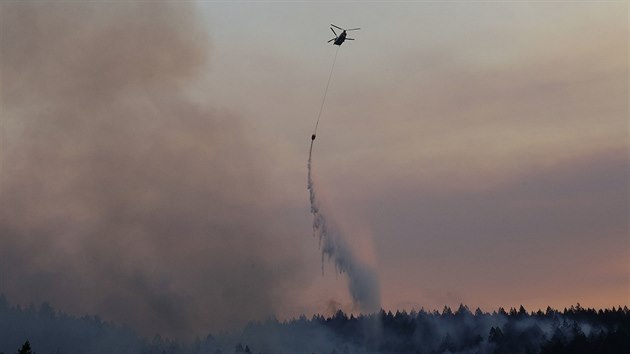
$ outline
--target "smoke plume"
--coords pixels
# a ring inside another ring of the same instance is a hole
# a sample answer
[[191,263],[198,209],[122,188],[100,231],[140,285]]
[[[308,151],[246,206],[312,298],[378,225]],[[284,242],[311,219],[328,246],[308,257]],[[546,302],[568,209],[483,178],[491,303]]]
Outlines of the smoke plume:
[[294,300],[287,288],[301,284],[301,256],[295,252],[299,241],[281,225],[271,225],[273,210],[260,202],[272,187],[268,182],[269,168],[264,162],[266,147],[245,132],[241,117],[213,109],[199,99],[202,85],[213,85],[199,79],[208,68],[212,50],[206,29],[191,2],[18,2],[0,2],[2,30],[0,41],[2,89],[2,137],[0,183],[0,293],[4,292],[10,301],[25,305],[49,300],[54,307],[75,314],[100,314],[104,319],[126,324],[146,335],[191,336],[240,326],[250,320],[262,319],[275,314]]
[[313,217],[313,230],[319,241],[322,259],[322,273],[323,275],[325,258],[334,262],[336,272],[347,274],[350,294],[355,304],[363,311],[374,312],[380,309],[380,292],[378,278],[374,269],[365,264],[358,259],[340,230],[331,218],[325,216],[318,201],[312,176],[312,153],[314,140],[312,140],[309,151],[308,165],[308,178],[307,185]]

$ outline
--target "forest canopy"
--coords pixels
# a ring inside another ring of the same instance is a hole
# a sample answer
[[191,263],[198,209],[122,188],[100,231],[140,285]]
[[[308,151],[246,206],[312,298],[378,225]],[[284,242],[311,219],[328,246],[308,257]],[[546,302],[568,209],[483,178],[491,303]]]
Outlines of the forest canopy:
[[150,339],[139,336],[130,328],[102,320],[99,316],[78,317],[55,310],[47,303],[25,307],[10,305],[4,295],[0,295],[0,353],[15,353],[29,340],[29,348],[38,353],[81,353],[197,354],[257,353],[266,354],[293,353],[343,354],[360,353],[513,353],[630,353],[630,311],[627,306],[607,309],[584,308],[580,304],[559,310],[548,307],[544,310],[529,311],[523,307],[506,309],[500,308],[490,313],[477,309],[472,311],[462,303],[455,311],[446,305],[441,311],[381,311],[377,313],[357,316],[339,311],[332,316],[313,315],[310,319],[304,316],[284,322],[273,318],[262,322],[250,323],[243,330],[186,341],[164,338],[158,334]]

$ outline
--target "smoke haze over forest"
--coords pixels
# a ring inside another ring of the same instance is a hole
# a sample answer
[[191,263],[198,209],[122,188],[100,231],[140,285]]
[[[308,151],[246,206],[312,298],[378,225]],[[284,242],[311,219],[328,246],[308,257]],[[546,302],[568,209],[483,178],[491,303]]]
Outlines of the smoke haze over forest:
[[627,353],[630,348],[630,311],[628,307],[599,310],[584,308],[578,304],[560,311],[551,308],[529,312],[522,307],[485,313],[478,309],[473,312],[462,304],[455,311],[445,306],[442,311],[382,312],[368,315],[349,316],[340,311],[329,317],[317,315],[308,320],[305,316],[287,321],[269,320],[249,324],[243,329],[228,333],[210,334],[191,341],[178,341],[157,335],[150,339],[139,337],[127,328],[108,323],[96,316],[73,317],[56,311],[46,303],[27,309],[10,306],[4,296],[0,294],[0,352],[18,347],[26,337],[38,352],[72,353],[76,354],[125,353],[159,354],[284,353],[350,354],[359,353],[471,353],[515,354],[526,353],[556,354],[565,353]]

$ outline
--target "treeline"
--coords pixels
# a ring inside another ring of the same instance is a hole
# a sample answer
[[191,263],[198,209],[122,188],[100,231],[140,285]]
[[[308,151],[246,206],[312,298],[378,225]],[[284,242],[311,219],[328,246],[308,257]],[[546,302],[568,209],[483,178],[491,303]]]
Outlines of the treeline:
[[96,354],[117,353],[140,353],[145,342],[130,329],[111,322],[104,321],[98,316],[89,316],[77,317],[55,310],[47,303],[43,303],[38,306],[32,305],[27,307],[15,306],[10,306],[5,296],[0,293],[0,353],[13,354],[28,340],[36,353],[41,354],[64,353],[92,353]]
[[[560,311],[548,307],[545,311],[528,312],[522,305],[519,309],[513,308],[507,311],[501,308],[489,314],[477,309],[472,313],[467,306],[462,305],[455,311],[446,306],[442,311],[385,312],[364,316],[349,316],[340,311],[332,317],[315,316],[311,319],[302,318],[284,323],[271,321],[248,326],[241,337],[253,348],[261,348],[273,353],[272,348],[265,345],[271,341],[275,347],[287,349],[283,353],[300,352],[327,353],[343,354],[348,353],[497,353],[522,354],[537,353],[630,353],[630,312],[626,306],[609,309],[582,308],[579,304]],[[308,345],[308,352],[301,349]]]
[[447,306],[441,311],[382,311],[376,314],[353,316],[339,311],[333,316],[316,315],[309,319],[303,316],[289,321],[268,320],[247,325],[242,331],[183,342],[164,338],[158,335],[150,340],[137,335],[130,329],[101,319],[97,316],[75,317],[55,310],[47,304],[26,307],[10,306],[4,296],[0,294],[0,354],[15,354],[28,339],[34,352],[41,354],[67,353],[78,354],[124,353],[129,354],[207,354],[255,353],[269,354],[294,353],[340,354],[363,353],[424,353],[428,354],[449,353],[509,354],[592,353],[630,353],[630,312],[626,306],[608,309],[583,308],[578,304],[560,311],[550,308],[530,312],[523,307],[486,313],[478,309],[471,311],[462,304],[454,311]]

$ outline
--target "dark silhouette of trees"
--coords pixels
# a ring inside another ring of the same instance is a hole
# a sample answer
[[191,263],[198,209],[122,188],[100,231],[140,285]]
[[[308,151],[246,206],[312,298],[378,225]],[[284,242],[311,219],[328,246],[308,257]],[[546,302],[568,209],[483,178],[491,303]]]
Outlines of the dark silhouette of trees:
[[31,349],[30,342],[27,340],[18,351],[17,354],[35,354]]
[[503,333],[499,327],[491,327],[489,334],[488,341],[491,343],[500,344],[503,340]]
[[559,311],[551,308],[529,312],[523,306],[487,313],[478,308],[473,312],[463,303],[454,311],[446,305],[441,311],[421,309],[417,311],[386,311],[365,315],[347,314],[339,310],[332,316],[313,315],[310,319],[304,316],[289,321],[279,321],[273,318],[260,323],[251,323],[228,341],[222,336],[214,337],[210,335],[190,342],[180,342],[157,335],[149,340],[138,336],[128,329],[94,316],[75,317],[56,311],[47,303],[25,307],[11,306],[4,296],[0,294],[0,351],[9,352],[21,345],[20,354],[33,354],[29,342],[22,344],[21,339],[28,338],[36,343],[39,352],[65,354],[105,354],[109,353],[154,354],[307,353],[322,354],[389,353],[437,354],[448,353],[511,354],[528,354],[601,353],[605,354],[630,353],[630,311],[627,306],[607,309],[584,308],[579,303]]

